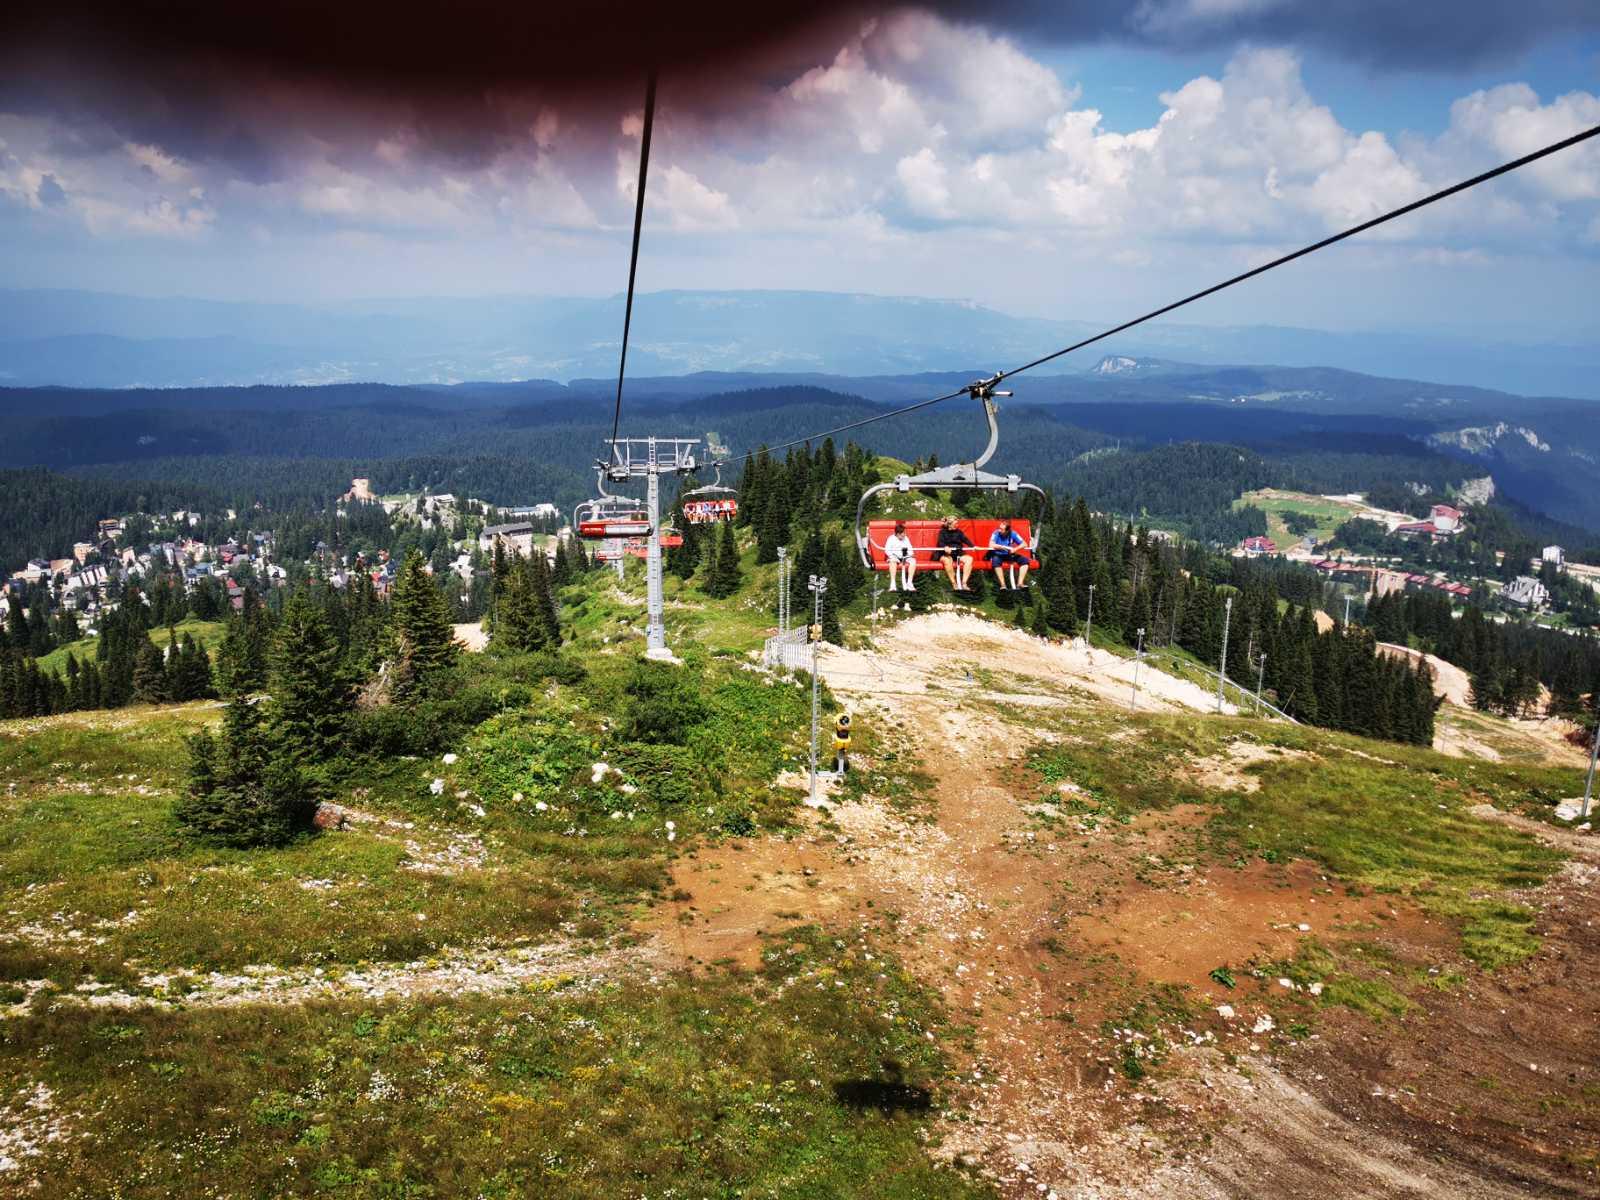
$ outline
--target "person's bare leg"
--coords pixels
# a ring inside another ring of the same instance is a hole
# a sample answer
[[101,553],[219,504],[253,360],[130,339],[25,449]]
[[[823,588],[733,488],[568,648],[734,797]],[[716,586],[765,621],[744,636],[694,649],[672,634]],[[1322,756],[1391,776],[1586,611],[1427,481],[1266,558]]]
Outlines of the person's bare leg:
[[941,566],[948,579],[952,589],[958,589],[962,586],[958,583],[956,561],[952,555],[943,555],[940,560]]
[[973,566],[973,561],[972,556],[968,555],[962,557],[960,561],[961,573],[961,590],[968,590],[970,586],[970,577]]
[[1025,563],[1019,567],[1018,581],[1017,585],[1020,589],[1025,586],[1027,576],[1029,572],[1031,564]]

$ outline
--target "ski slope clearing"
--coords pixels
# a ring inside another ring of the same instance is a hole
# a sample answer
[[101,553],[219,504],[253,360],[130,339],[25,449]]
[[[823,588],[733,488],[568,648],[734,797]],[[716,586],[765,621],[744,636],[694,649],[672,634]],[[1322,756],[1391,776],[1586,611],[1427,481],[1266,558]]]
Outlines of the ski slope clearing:
[[[1471,678],[1464,669],[1435,655],[1391,643],[1379,643],[1380,654],[1425,661],[1434,673],[1436,693],[1445,700],[1436,719],[1434,748],[1443,753],[1461,757],[1474,757],[1495,761],[1512,760],[1573,767],[1585,766],[1587,757],[1584,751],[1566,738],[1573,726],[1564,720],[1549,717],[1507,718],[1478,711],[1471,702]],[[1548,699],[1548,692],[1543,693],[1540,706]]]
[[[882,731],[862,787],[790,833],[701,850],[676,864],[671,897],[645,924],[661,951],[703,971],[770,963],[788,928],[873,929],[920,981],[937,990],[955,1025],[969,1029],[933,1153],[942,1160],[978,1166],[1004,1197],[1241,1197],[1322,1195],[1333,1178],[1346,1196],[1470,1198],[1585,1194],[1563,1164],[1591,1137],[1594,1120],[1537,1147],[1529,1136],[1502,1145],[1507,1119],[1483,1099],[1487,1086],[1530,1097],[1567,1070],[1590,1079],[1585,1029],[1600,1019],[1593,925],[1571,919],[1600,898],[1600,876],[1567,869],[1521,897],[1544,909],[1545,952],[1490,974],[1463,960],[1461,934],[1434,897],[1371,890],[1313,858],[1215,855],[1207,847],[1222,828],[1263,829],[1303,820],[1308,795],[1345,793],[1321,836],[1386,838],[1381,826],[1453,810],[1440,836],[1520,854],[1451,801],[1415,805],[1409,748],[1380,759],[1356,741],[1275,725],[1194,717],[1215,701],[1191,685],[1163,691],[1151,714],[1127,719],[1122,660],[1039,642],[1005,628],[940,613],[899,624],[867,651],[827,650],[821,668],[830,688],[867,728]],[[926,782],[918,805],[872,794],[874,768],[884,759],[918,762]]]
[[[1136,666],[1134,658],[1089,646],[1080,638],[1065,642],[1045,641],[1020,630],[956,610],[910,618],[876,633],[870,653],[828,647],[823,656],[822,669],[831,686],[860,695],[925,695],[931,688],[970,688],[978,698],[1025,703],[1087,695],[1124,708],[1132,703]],[[1215,693],[1155,669],[1149,661],[1137,666],[1138,704],[1155,711],[1215,712]],[[1230,715],[1238,710],[1228,701],[1223,710]]]

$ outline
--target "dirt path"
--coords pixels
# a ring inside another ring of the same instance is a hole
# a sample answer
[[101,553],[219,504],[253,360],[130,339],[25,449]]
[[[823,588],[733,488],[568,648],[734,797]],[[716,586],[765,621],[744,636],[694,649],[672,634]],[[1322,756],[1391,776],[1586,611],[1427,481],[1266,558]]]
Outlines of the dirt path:
[[[1020,761],[1033,738],[999,719],[973,720],[972,700],[1061,704],[1126,703],[1125,684],[1070,650],[1064,653],[1003,628],[941,614],[906,622],[880,637],[880,653],[829,652],[822,666],[831,689],[936,774],[930,821],[898,814],[881,799],[835,806],[798,835],[711,848],[683,859],[675,870],[675,898],[654,910],[645,927],[665,955],[690,964],[757,965],[765,936],[797,923],[876,930],[920,979],[941,993],[953,1028],[972,1031],[955,1049],[960,1069],[935,1154],[980,1165],[1007,1197],[1322,1197],[1335,1179],[1342,1195],[1487,1199],[1528,1194],[1503,1174],[1437,1161],[1427,1152],[1431,1131],[1394,1133],[1383,1124],[1402,1088],[1375,1094],[1337,1053],[1288,1070],[1265,1058],[1264,1007],[1209,978],[1218,963],[1292,958],[1301,939],[1339,929],[1380,927],[1416,946],[1455,946],[1454,933],[1380,896],[1348,896],[1305,861],[1276,867],[1259,861],[1241,870],[1186,861],[1205,810],[1179,809],[1118,828],[1045,828],[1029,816],[1039,798]],[[1203,1007],[1174,1034],[1176,1074],[1131,1084],[1120,1067],[1144,1035],[1123,1024],[1130,1007],[1162,984],[1182,986]],[[1149,706],[1209,708],[1215,700],[1176,688]],[[1259,748],[1251,747],[1197,770],[1235,770]],[[1162,879],[1148,878],[1153,862],[1165,863]],[[1377,1052],[1364,1031],[1351,1042]],[[1387,1060],[1363,1068],[1383,1077]]]
[[615,978],[623,971],[648,971],[659,964],[636,949],[606,948],[558,942],[540,945],[476,950],[444,950],[423,960],[373,964],[350,970],[290,969],[261,965],[230,972],[157,973],[141,976],[134,988],[90,982],[62,994],[46,981],[28,982],[24,998],[9,1008],[19,1014],[40,1001],[102,1009],[179,1009],[231,1007],[256,1004],[297,1005],[326,1000],[380,1001],[434,994],[457,995],[513,992],[540,981],[570,985]]

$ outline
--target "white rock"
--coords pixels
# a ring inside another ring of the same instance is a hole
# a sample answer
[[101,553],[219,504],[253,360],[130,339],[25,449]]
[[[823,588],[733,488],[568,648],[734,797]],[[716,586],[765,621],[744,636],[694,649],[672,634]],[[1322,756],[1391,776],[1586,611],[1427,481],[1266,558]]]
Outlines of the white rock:
[[1311,932],[1311,926],[1306,923],[1300,923],[1297,927],[1300,932]]
[[548,810],[548,805],[543,801],[537,801],[534,806],[537,811],[543,812]]
[[608,763],[602,762],[597,762],[592,765],[591,782],[597,784],[602,781],[611,769]]
[[512,794],[512,803],[521,803],[524,799],[524,794],[519,791]]
[[442,795],[445,786],[443,778],[434,778],[429,786],[430,792],[434,795]]
[[1252,1030],[1253,1034],[1261,1034],[1269,1032],[1274,1029],[1274,1024],[1273,1019],[1269,1016],[1263,1014],[1255,1023]]
[[453,752],[443,754],[442,761],[445,765],[454,765],[458,760],[458,755]]
[[1307,989],[1312,996],[1319,996],[1322,994],[1324,985],[1320,982],[1314,982],[1309,984]]
[[1279,986],[1288,990],[1294,990],[1295,986],[1294,982],[1288,978],[1279,978],[1277,982]]
[[1235,1011],[1231,1005],[1227,1004],[1222,1004],[1217,1006],[1217,1013],[1222,1017],[1229,1020],[1233,1019],[1235,1015]]

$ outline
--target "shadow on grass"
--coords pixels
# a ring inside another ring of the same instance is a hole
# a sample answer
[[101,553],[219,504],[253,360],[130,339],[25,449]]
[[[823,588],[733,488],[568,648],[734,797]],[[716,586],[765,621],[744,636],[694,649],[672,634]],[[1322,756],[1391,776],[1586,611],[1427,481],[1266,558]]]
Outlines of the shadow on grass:
[[932,1106],[932,1095],[927,1089],[892,1080],[870,1079],[857,1079],[836,1082],[833,1089],[835,1099],[841,1104],[860,1110],[876,1110],[885,1115],[928,1112]]

